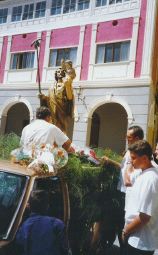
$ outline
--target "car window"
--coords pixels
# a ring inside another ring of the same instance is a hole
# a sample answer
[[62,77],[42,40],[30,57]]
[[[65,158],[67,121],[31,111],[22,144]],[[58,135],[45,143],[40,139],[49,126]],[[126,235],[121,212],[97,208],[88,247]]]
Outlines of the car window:
[[0,171],[0,239],[6,239],[9,235],[10,231],[15,219],[23,197],[26,185],[27,179],[27,178],[28,177],[19,175],[6,172]]
[[49,196],[50,205],[48,213],[51,217],[52,216],[59,218],[63,220],[64,216],[64,206],[62,188],[60,178],[55,176],[56,177],[41,178],[37,178],[34,184],[33,190],[37,190],[42,189],[40,190],[45,190],[48,192]]

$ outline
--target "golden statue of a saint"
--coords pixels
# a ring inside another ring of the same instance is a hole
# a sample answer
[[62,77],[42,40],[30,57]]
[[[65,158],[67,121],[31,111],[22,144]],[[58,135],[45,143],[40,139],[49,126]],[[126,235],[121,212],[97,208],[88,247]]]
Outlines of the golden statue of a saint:
[[70,118],[73,118],[74,106],[74,96],[72,84],[73,80],[76,76],[75,70],[72,66],[72,61],[68,60],[65,61],[63,60],[60,67],[56,70],[55,75],[55,82],[54,86],[49,89],[48,97],[43,94],[39,94],[42,101],[46,102],[47,105],[51,111],[52,117],[52,123],[54,124],[67,134],[68,132],[68,123]]

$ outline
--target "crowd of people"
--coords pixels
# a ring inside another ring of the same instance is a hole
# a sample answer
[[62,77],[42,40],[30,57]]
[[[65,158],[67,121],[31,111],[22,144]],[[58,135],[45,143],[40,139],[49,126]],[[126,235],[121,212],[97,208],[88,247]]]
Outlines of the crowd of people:
[[140,254],[145,254],[150,255],[154,254],[155,249],[158,248],[158,222],[157,218],[158,204],[157,193],[158,195],[158,171],[152,164],[152,149],[150,145],[147,141],[141,140],[129,146],[128,150],[130,151],[131,161],[134,169],[141,169],[141,174],[136,179],[132,187],[130,195],[128,198],[128,201],[125,212],[125,223],[124,228],[122,232],[122,238],[124,242],[128,238],[127,248],[126,246],[127,251],[126,254],[131,255]]
[[[144,133],[141,127],[137,126],[133,126],[128,129],[127,134],[128,149],[124,156],[120,166],[120,176],[118,184],[118,189],[121,195],[122,202],[121,217],[118,227],[118,235],[120,246],[120,255],[152,255],[158,247],[158,222],[157,218],[158,206],[158,200],[157,196],[158,192],[158,143],[153,154],[150,144],[144,140]],[[19,230],[16,237],[17,242],[23,249],[23,255],[47,255],[51,254],[56,255],[63,255],[68,254],[68,247],[64,227],[64,223],[58,219],[49,217],[45,215],[48,203],[46,194],[42,191],[37,192],[32,194],[30,201],[30,205],[32,213],[30,217],[25,221]],[[35,145],[44,143],[46,144],[62,146],[66,151],[72,151],[71,142],[69,139],[61,130],[51,123],[51,113],[49,109],[45,107],[41,107],[37,109],[36,116],[37,119],[23,129],[21,139],[21,145],[26,148],[31,146],[33,144]],[[104,157],[104,161],[109,161],[108,157]]]
[[[120,245],[120,255],[152,255],[158,247],[158,221],[156,216],[158,209],[158,197],[157,199],[158,190],[158,142],[156,146],[155,152],[153,154],[150,144],[144,140],[144,133],[141,127],[137,126],[133,126],[128,129],[127,133],[127,137],[128,149],[125,154],[121,163],[120,168],[120,176],[118,184],[118,189],[121,195],[121,200],[122,204],[121,211],[120,215],[121,215],[120,221],[118,227],[118,237]],[[104,158],[105,162],[106,161],[110,160],[105,157]]]

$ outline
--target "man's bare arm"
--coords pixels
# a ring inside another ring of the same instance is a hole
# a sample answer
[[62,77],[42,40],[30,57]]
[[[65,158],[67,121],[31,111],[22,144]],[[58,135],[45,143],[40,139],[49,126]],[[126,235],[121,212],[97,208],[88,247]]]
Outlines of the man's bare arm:
[[68,152],[74,152],[74,150],[71,146],[71,140],[69,139],[61,146]]
[[130,175],[134,170],[133,166],[131,165],[133,164],[127,164],[127,167],[125,171],[124,178],[125,186],[128,187],[132,186],[131,180],[130,179]]
[[121,164],[117,162],[113,160],[112,160],[105,156],[104,155],[101,159],[102,163],[104,163],[108,165],[108,164],[112,164],[120,170],[121,165],[119,165]]
[[147,224],[150,220],[151,216],[148,215],[144,213],[140,213],[139,216],[135,217],[131,223],[127,224],[124,228],[122,237],[123,239],[127,236],[128,236],[132,233],[138,230]]

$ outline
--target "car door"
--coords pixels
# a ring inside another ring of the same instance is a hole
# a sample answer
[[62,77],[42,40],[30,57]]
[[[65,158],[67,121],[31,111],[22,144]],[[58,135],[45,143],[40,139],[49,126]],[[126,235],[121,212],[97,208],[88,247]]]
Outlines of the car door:
[[[28,176],[18,174],[7,171],[0,170],[0,255],[3,254],[9,254],[8,252],[10,244],[10,240],[12,240],[15,230],[15,225],[19,216],[19,213],[21,209],[29,180]],[[14,254],[14,251],[11,253]]]
[[50,176],[48,177],[36,178],[35,182],[34,183],[33,190],[45,190],[48,192],[49,196],[50,205],[48,215],[56,217],[64,221],[67,226],[69,221],[70,215],[70,211],[69,196],[67,184],[63,179],[57,176]]

